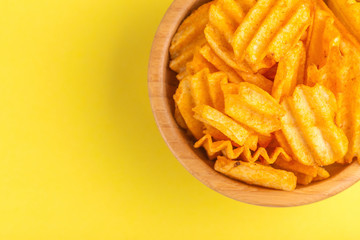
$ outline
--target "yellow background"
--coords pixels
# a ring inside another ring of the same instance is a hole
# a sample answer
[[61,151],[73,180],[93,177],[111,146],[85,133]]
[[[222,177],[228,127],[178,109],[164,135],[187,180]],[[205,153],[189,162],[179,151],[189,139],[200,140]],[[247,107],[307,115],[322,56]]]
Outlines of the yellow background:
[[229,199],[207,188],[188,173],[172,155],[159,134],[151,112],[147,89],[147,64],[153,36],[160,21],[171,1],[167,0],[10,0],[0,0],[0,239],[163,239],[360,239],[360,183],[327,200],[306,206],[290,208],[268,208],[249,205]]

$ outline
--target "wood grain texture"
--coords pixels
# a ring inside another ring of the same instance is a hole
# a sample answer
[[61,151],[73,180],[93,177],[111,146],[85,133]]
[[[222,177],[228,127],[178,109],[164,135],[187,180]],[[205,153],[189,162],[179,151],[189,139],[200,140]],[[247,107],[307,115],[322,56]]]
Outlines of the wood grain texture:
[[260,187],[248,185],[231,179],[215,171],[213,168],[214,162],[207,160],[205,153],[201,150],[192,148],[194,141],[177,125],[173,116],[174,108],[174,103],[172,98],[178,83],[173,72],[168,68],[169,58],[168,49],[172,38],[181,22],[191,11],[207,1],[181,0],[175,0],[169,8],[161,22],[153,42],[149,63],[148,78],[148,83],[149,95],[153,113],[158,127],[165,141],[172,152],[182,165],[195,177],[200,181],[212,189],[226,196],[239,201],[255,205],[281,207],[295,206],[307,204],[322,200],[332,196],[346,189],[358,181],[360,177],[360,166],[356,161],[348,166],[336,165],[327,168],[332,175],[329,179],[319,182],[313,183],[307,186],[301,186],[291,192],[268,189]]

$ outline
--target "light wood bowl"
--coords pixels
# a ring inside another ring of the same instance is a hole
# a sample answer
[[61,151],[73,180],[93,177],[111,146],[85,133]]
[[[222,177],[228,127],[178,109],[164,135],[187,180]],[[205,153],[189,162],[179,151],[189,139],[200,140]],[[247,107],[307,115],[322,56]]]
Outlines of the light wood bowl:
[[213,168],[214,162],[208,160],[203,150],[193,148],[194,140],[187,136],[184,130],[179,127],[173,118],[174,108],[173,95],[179,82],[175,79],[175,73],[169,69],[169,58],[168,49],[172,38],[183,19],[192,11],[208,0],[175,0],[169,8],[162,20],[154,39],[149,62],[148,83],[149,95],[154,116],[158,127],[165,141],[172,152],[182,165],[195,177],[204,184],[214,190],[230,198],[243,202],[257,205],[282,207],[304,205],[328,198],[346,189],[358,181],[360,177],[360,165],[356,162],[347,166],[335,165],[328,168],[331,175],[329,179],[319,182],[313,183],[308,186],[298,186],[295,191],[289,192],[269,189],[250,185],[231,179],[217,172]]

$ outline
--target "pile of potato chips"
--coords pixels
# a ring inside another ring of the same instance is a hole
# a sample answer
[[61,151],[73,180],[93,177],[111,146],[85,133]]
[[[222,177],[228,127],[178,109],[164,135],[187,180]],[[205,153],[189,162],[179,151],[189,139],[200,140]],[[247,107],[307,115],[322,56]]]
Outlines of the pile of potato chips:
[[179,84],[174,97],[176,122],[196,139],[195,148],[203,147],[211,160],[215,160],[215,170],[235,179],[251,184],[289,191],[294,190],[297,184],[306,185],[312,182],[325,179],[330,176],[324,167],[336,163],[351,163],[360,153],[360,45],[321,0],[215,0],[201,6],[185,19],[174,36],[170,48],[170,68],[177,73]]

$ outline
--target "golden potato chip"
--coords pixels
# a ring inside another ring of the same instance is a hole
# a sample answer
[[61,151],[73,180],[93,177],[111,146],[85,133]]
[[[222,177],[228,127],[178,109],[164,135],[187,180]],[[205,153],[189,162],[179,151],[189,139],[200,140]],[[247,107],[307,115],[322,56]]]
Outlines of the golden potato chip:
[[237,83],[244,81],[247,82],[252,83],[258,86],[268,92],[272,92],[271,91],[273,84],[273,82],[262,75],[258,73],[249,73],[236,70],[227,65],[224,61],[217,56],[209,46],[210,45],[204,45],[200,50],[200,52],[204,58],[205,58],[214,66],[220,71],[221,71],[227,74],[230,82]]
[[227,74],[230,82],[242,82],[242,80],[241,78],[235,70],[229,66],[215,54],[208,44],[205,44],[200,50],[200,54],[208,61],[220,71],[221,71]]
[[243,82],[236,85],[237,94],[229,93],[230,92],[229,88],[233,88],[236,84],[223,85],[222,86],[224,92],[225,102],[225,113],[237,121],[248,127],[261,135],[270,136],[270,133],[279,130],[281,127],[280,119],[285,113],[281,106],[266,92],[260,88],[250,83]]
[[292,97],[285,98],[281,104],[287,112],[281,119],[282,125],[282,131],[289,145],[296,160],[305,165],[314,165],[315,163],[321,166],[331,164],[344,157],[348,148],[348,141],[344,133],[340,128],[336,126],[334,120],[336,108],[336,101],[332,92],[321,85],[317,85],[314,87],[299,85],[296,88]]
[[180,112],[176,103],[175,102],[175,106],[174,117],[177,123],[181,128],[186,129],[187,129],[187,127],[185,121],[182,116]]
[[288,161],[284,159],[281,157],[280,157],[275,161],[274,166],[281,169],[293,172],[296,172],[313,177],[316,177],[318,174],[318,166],[311,166],[305,165],[299,162],[294,160]]
[[[202,146],[206,149],[208,156],[217,156],[220,152],[226,157],[230,159],[241,159],[248,162],[255,162],[259,160],[259,159],[263,159],[267,164],[271,164],[275,162],[281,155],[283,159],[290,161],[291,157],[280,147],[276,148],[271,151],[270,156],[266,149],[262,147],[256,149],[257,145],[253,145],[257,143],[256,135],[250,136],[246,141],[243,146],[237,147],[234,148],[230,140],[220,141],[213,141],[211,135],[206,134],[194,144],[194,148],[198,148]],[[251,150],[255,152],[253,154]]]
[[312,20],[313,8],[312,2],[307,0],[259,0],[255,5],[248,13],[236,31],[233,38],[232,45],[237,62],[242,62],[245,60],[250,66],[256,72],[263,68],[270,68],[278,62],[301,38],[304,33],[308,28]]
[[293,48],[302,37],[302,36],[306,36],[306,31],[312,21],[313,16],[313,5],[311,1],[304,1],[299,4],[296,8],[296,10],[292,13],[285,26],[283,26],[272,40],[268,48],[271,55],[274,58],[275,62],[279,62],[287,53],[291,49]]
[[201,6],[196,10],[187,18],[183,22],[178,29],[172,40],[169,51],[171,60],[170,63],[170,68],[176,72],[181,73],[185,71],[187,63],[192,60],[194,54],[202,45],[206,43],[206,40],[203,32],[205,27],[208,22],[209,9],[212,3],[210,2]]
[[195,113],[194,117],[198,120],[215,128],[222,132],[222,133],[228,137],[233,141],[241,146],[243,145],[250,134],[250,132],[238,123],[219,111],[207,105],[199,105],[192,109]]
[[185,78],[180,82],[178,87],[173,97],[179,111],[186,124],[187,127],[191,133],[196,139],[200,139],[202,137],[203,133],[203,124],[199,121],[194,118],[192,109],[195,105],[193,101],[193,99],[191,95],[190,84],[190,78]]
[[329,7],[336,16],[358,40],[359,42],[360,40],[360,2],[355,0],[327,0],[327,3]]
[[[248,71],[248,67],[247,67],[242,63],[238,63],[233,60],[235,60],[233,50],[231,44],[234,32],[242,21],[245,14],[249,6],[242,6],[242,1],[230,0],[218,0],[210,7],[209,16],[209,22],[206,27],[204,31],[205,36],[207,41],[215,53],[229,66],[234,69],[244,71]],[[255,4],[255,1],[252,2]]]
[[194,75],[190,77],[190,83],[191,93],[195,106],[202,105],[200,104],[212,105],[211,96],[210,98],[209,91],[209,86],[208,81],[209,69],[205,68],[199,72]]
[[239,158],[240,154],[243,152],[244,146],[233,149],[233,145],[232,145],[231,141],[227,140],[217,141],[213,142],[212,139],[211,135],[207,134],[206,134],[194,144],[194,147],[197,148],[204,147],[209,157],[210,156],[216,156],[220,154],[221,153],[225,156],[230,159],[235,159]]
[[258,138],[259,138],[258,141],[259,146],[262,147],[267,148],[273,140],[274,139],[274,135],[267,136],[261,135],[259,135]]
[[307,54],[307,66],[313,65],[320,66],[324,65],[324,63],[326,59],[326,52],[324,51],[327,51],[326,46],[324,49],[324,40],[325,26],[334,21],[330,14],[329,13],[318,8],[316,8],[314,15],[314,16],[311,33],[309,37],[310,41]]
[[294,173],[297,178],[297,184],[304,185],[308,185],[312,182],[314,178],[311,176],[305,174],[294,172]]
[[[220,111],[224,111],[224,99],[222,91],[219,83],[227,83],[227,79],[226,74],[219,72],[211,74],[210,73],[208,68],[204,68],[198,72],[194,75],[189,77],[190,79],[190,83],[191,95],[195,106],[202,105],[208,105],[214,107]],[[216,129],[205,123],[205,129],[216,139],[223,139],[227,137]]]
[[209,125],[204,125],[206,126],[203,132],[205,136],[206,135],[210,135],[214,140],[219,141],[224,140],[222,141],[230,140],[230,139],[218,130],[215,128]]
[[[347,33],[341,30],[336,24],[336,19],[329,17],[321,25],[325,29],[322,35],[313,31],[313,35],[319,37],[325,52],[320,60],[313,58],[308,60],[309,64],[307,72],[307,84],[312,85],[320,83],[329,88],[335,95],[338,107],[336,115],[336,123],[345,133],[349,141],[348,151],[344,159],[337,159],[339,163],[352,162],[353,158],[358,156],[360,152],[360,102],[359,98],[360,90],[360,75],[359,77],[360,68],[359,64],[360,58],[360,49],[358,45],[351,42],[347,36]],[[330,13],[323,13],[323,15],[330,15]],[[320,10],[320,12],[325,12]]]
[[211,101],[213,107],[222,112],[224,112],[224,97],[223,92],[221,88],[221,84],[225,84],[228,83],[228,79],[226,74],[222,72],[219,72],[208,75],[208,79],[209,93]]
[[279,103],[283,97],[291,96],[297,84],[302,84],[304,79],[305,63],[305,58],[306,54],[304,44],[300,41],[295,47],[288,52],[283,59],[279,62],[272,90],[272,95]]
[[216,72],[218,70],[209,62],[200,54],[199,50],[196,50],[194,53],[193,59],[189,62],[186,63],[186,70],[181,72],[175,76],[179,80],[181,80],[188,76],[193,75],[197,73],[202,70],[202,69],[207,68],[209,69],[210,73]]
[[215,170],[225,175],[238,180],[245,182],[249,184],[278,189],[287,191],[291,191],[295,189],[297,180],[295,175],[293,173],[282,170],[275,169],[269,166],[266,166],[255,163],[251,163],[239,161],[235,161],[219,156],[216,161],[214,166]]
[[318,171],[317,176],[319,178],[325,179],[329,177],[330,177],[330,176],[329,172],[325,169],[321,167],[318,167]]
[[257,73],[255,74],[253,73],[239,72],[239,74],[245,82],[247,82],[255,85],[259,87],[265,91],[269,93],[271,93],[272,88],[273,86],[273,82],[262,75]]

